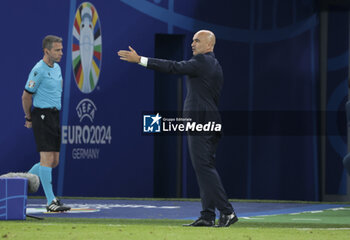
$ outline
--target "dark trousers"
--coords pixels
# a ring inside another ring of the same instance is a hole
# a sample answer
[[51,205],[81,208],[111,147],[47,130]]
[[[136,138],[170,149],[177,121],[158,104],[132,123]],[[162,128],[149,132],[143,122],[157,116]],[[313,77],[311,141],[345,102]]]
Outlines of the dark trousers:
[[215,167],[216,157],[216,151],[218,143],[220,139],[220,135],[200,136],[194,136],[188,135],[188,141],[189,151],[192,163],[194,169],[196,174],[199,187],[202,206],[201,216],[206,219],[210,220],[215,219],[215,207],[219,210],[221,214],[231,214],[233,211],[232,205],[229,202],[226,193],[224,189],[219,175]]

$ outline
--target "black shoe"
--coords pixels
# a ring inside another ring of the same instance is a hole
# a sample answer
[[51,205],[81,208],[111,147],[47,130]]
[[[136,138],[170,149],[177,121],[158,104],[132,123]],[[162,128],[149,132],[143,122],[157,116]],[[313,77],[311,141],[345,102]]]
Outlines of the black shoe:
[[51,204],[46,207],[47,211],[50,212],[60,212],[69,211],[71,208],[67,206],[63,205],[63,203],[61,203],[59,199],[54,199],[51,203]]
[[201,218],[199,218],[195,221],[189,224],[183,224],[183,226],[202,227],[213,227],[215,225],[215,221],[213,220],[207,220],[203,218],[199,217]]
[[222,214],[220,217],[219,222],[217,227],[228,227],[232,224],[233,224],[238,221],[238,217],[236,216],[235,212],[230,213],[232,214],[226,215]]

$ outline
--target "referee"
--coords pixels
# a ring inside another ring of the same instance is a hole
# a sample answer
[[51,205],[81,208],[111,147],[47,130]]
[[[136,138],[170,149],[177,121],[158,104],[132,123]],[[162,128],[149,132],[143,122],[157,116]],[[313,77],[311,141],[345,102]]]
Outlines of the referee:
[[42,45],[44,54],[43,59],[38,62],[33,68],[30,73],[22,96],[22,104],[25,115],[25,128],[33,128],[33,131],[38,151],[40,154],[40,162],[35,164],[28,172],[39,176],[42,185],[47,199],[47,211],[55,212],[68,211],[70,207],[63,205],[54,195],[52,187],[52,169],[59,165],[59,156],[61,137],[59,118],[59,112],[61,108],[62,85],[63,83],[61,69],[57,62],[60,62],[63,54],[62,38],[48,34],[43,40]]

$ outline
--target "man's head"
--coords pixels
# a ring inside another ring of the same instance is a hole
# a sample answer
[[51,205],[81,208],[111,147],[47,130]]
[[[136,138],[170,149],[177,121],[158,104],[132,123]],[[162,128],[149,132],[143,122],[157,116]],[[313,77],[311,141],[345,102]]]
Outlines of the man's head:
[[208,30],[199,30],[193,37],[193,41],[191,45],[193,53],[193,55],[202,54],[209,52],[212,52],[214,49],[215,44],[216,40],[214,33]]
[[48,57],[52,62],[58,62],[60,61],[63,54],[62,50],[63,50],[62,42],[62,38],[55,36],[51,35],[47,35],[43,40],[42,47],[43,47],[44,55]]

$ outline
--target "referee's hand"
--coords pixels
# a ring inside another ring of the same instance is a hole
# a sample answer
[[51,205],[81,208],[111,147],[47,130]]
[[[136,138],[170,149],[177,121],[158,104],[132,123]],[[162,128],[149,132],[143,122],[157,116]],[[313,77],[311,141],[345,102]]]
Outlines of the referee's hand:
[[32,128],[32,122],[30,122],[26,120],[24,126],[27,128]]

